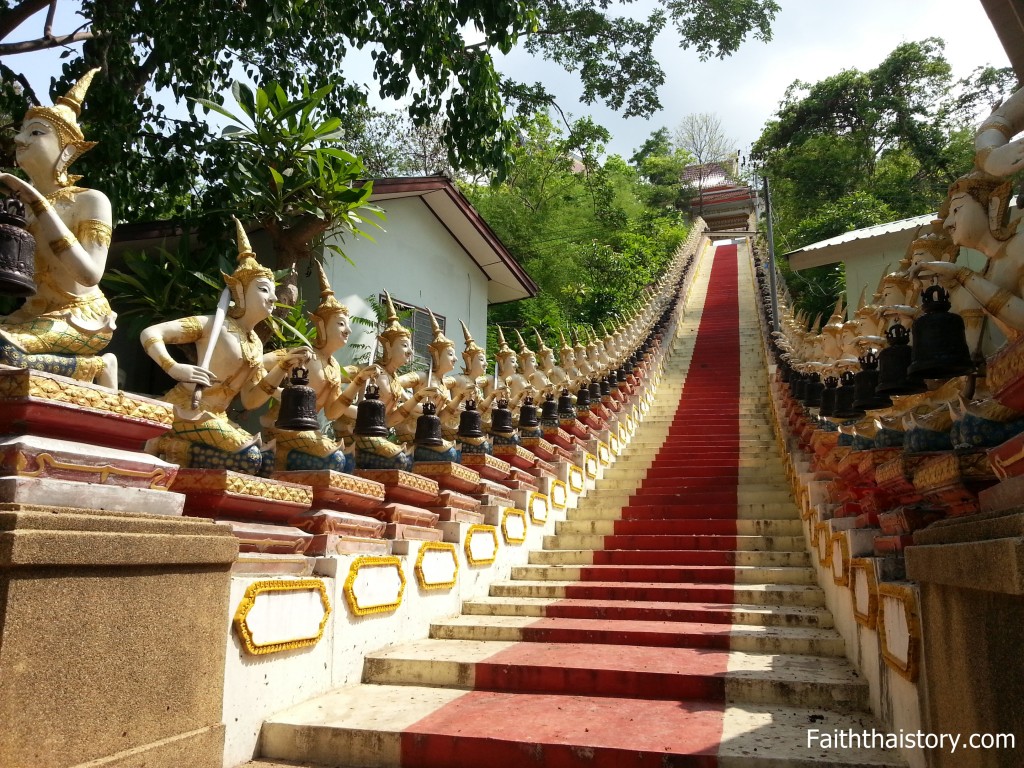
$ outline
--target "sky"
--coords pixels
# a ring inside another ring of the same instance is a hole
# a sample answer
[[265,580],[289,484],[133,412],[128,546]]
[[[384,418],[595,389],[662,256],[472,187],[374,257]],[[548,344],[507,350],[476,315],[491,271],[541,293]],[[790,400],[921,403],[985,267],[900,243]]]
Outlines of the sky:
[[867,70],[877,66],[898,44],[938,36],[946,41],[945,53],[956,77],[966,76],[978,65],[1006,66],[1010,65],[979,0],[859,0],[850,3],[837,0],[779,0],[781,9],[773,25],[773,38],[768,44],[748,39],[732,57],[701,62],[694,52],[680,50],[670,33],[663,33],[655,48],[666,74],[666,82],[661,91],[662,110],[649,119],[626,119],[599,105],[580,105],[581,88],[575,76],[547,63],[538,62],[519,52],[506,58],[499,67],[525,81],[541,80],[555,93],[566,110],[577,116],[589,114],[613,134],[607,151],[627,158],[659,127],[675,128],[687,113],[713,112],[719,116],[725,133],[745,155],[783,98],[786,88],[795,80],[815,82],[848,68]]
[[[879,64],[898,44],[934,36],[943,38],[955,78],[968,75],[978,65],[1008,66],[1008,61],[979,0],[860,0],[851,3],[834,0],[779,0],[781,9],[773,25],[773,40],[767,43],[749,40],[732,57],[701,62],[695,53],[679,49],[670,31],[657,40],[656,51],[667,75],[660,93],[663,109],[649,119],[626,119],[599,104],[581,105],[578,77],[551,63],[536,59],[519,50],[498,59],[499,69],[526,82],[543,81],[566,112],[576,117],[588,114],[613,134],[606,151],[628,158],[659,127],[673,129],[687,113],[712,112],[720,117],[724,132],[744,154],[777,109],[787,87],[796,79],[814,82],[848,68],[867,70]],[[15,65],[26,70],[38,94],[47,93],[51,77],[60,69],[55,52],[20,55]],[[70,12],[78,3],[62,1],[55,32],[66,32],[82,22]],[[24,37],[37,37],[42,24],[42,14],[26,22]],[[354,77],[370,71],[366,63],[355,60],[348,72]],[[8,41],[24,39],[14,34]]]

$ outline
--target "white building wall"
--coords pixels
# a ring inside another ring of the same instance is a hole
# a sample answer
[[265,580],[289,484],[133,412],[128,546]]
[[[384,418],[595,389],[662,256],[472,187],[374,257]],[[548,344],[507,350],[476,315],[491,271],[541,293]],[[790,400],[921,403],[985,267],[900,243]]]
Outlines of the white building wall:
[[[382,230],[368,230],[374,241],[350,237],[339,243],[353,263],[329,252],[326,261],[327,273],[338,299],[348,306],[353,315],[372,318],[373,312],[365,297],[379,294],[386,288],[396,300],[425,307],[446,318],[446,335],[456,342],[456,349],[461,353],[463,340],[459,319],[464,320],[478,343],[484,345],[486,337],[487,303],[487,277],[419,197],[408,197],[381,201],[376,204],[386,212]],[[318,300],[318,287],[315,276],[301,278],[302,293],[308,308],[313,308]],[[372,343],[371,332],[354,324],[350,345]],[[351,356],[344,349],[338,356],[344,364],[350,362]]]

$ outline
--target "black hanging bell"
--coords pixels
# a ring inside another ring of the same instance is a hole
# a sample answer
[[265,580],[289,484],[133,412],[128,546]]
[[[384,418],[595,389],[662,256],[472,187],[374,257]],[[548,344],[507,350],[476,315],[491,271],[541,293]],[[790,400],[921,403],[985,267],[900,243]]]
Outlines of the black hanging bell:
[[899,322],[895,322],[885,333],[889,345],[880,352],[879,359],[877,393],[887,395],[916,393],[926,391],[923,379],[909,375],[908,370],[911,360],[912,353],[909,343],[910,332]]
[[589,388],[589,393],[591,402],[599,402],[601,398],[601,388],[599,383],[596,379],[591,381]]
[[816,407],[820,406],[824,386],[818,373],[812,371],[807,377],[802,400],[803,404],[807,407]]
[[480,413],[477,409],[475,400],[471,399],[465,401],[465,408],[461,414],[457,434],[461,438],[479,438],[484,436],[482,429],[482,417]]
[[293,431],[306,431],[319,429],[319,422],[317,418],[316,393],[308,384],[308,370],[300,366],[292,369],[291,376],[282,393],[278,418],[274,426],[279,429]]
[[422,414],[417,418],[414,442],[417,446],[438,446],[443,445],[443,439],[440,419],[436,414],[436,406],[431,402],[427,401],[422,404]]
[[838,390],[839,378],[833,375],[828,375],[824,381],[824,389],[822,390],[819,411],[819,415],[823,417],[830,417],[835,415],[836,399],[836,395]]
[[357,406],[357,414],[353,432],[356,436],[371,437],[387,437],[388,433],[385,418],[385,405],[379,399],[379,387],[374,384],[369,384],[365,392],[364,397]]
[[584,411],[588,411],[590,408],[590,391],[587,385],[581,385],[578,391],[576,399],[576,409],[577,413]]
[[840,419],[850,419],[855,418],[863,414],[864,410],[854,405],[855,393],[855,374],[851,371],[844,371],[840,376],[840,385],[836,392],[833,416]]
[[502,398],[498,400],[496,404],[491,410],[491,433],[498,435],[509,435],[514,432],[513,415],[509,409],[507,399]]
[[575,418],[576,415],[572,397],[567,388],[563,388],[561,394],[558,399],[557,407],[558,417],[561,419],[568,419]]
[[853,407],[863,410],[872,410],[890,407],[892,403],[891,398],[887,395],[876,393],[879,375],[878,371],[879,357],[874,351],[870,349],[859,358],[861,369],[855,376],[854,385],[855,389]]
[[930,285],[922,292],[922,303],[923,313],[914,321],[912,329],[913,343],[909,373],[923,379],[947,379],[967,373],[974,368],[966,340],[964,320],[959,315],[950,312],[949,293],[939,285]]
[[806,374],[794,369],[790,379],[790,392],[792,397],[796,400],[802,402],[806,389],[806,385],[808,378]]
[[35,295],[37,288],[34,279],[34,257],[36,244],[33,235],[28,231],[24,204],[16,197],[9,197],[0,202],[0,294],[18,297],[25,297]]
[[555,400],[553,395],[549,392],[546,396],[541,411],[541,419],[542,423],[553,424],[557,424],[558,420],[558,405]]
[[521,428],[526,429],[536,428],[540,424],[537,413],[537,409],[531,396],[526,396],[523,401],[520,407],[520,415],[519,422]]

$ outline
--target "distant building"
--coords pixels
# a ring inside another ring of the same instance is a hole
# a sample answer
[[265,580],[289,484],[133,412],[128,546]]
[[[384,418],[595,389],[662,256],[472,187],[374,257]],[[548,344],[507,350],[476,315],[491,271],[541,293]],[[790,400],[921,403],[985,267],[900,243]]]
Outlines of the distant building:
[[692,213],[703,217],[711,231],[744,231],[749,228],[751,214],[755,211],[756,193],[751,187],[738,179],[738,156],[734,155],[725,160],[690,166],[684,169],[682,176],[683,188],[689,190],[688,204]]
[[[464,320],[480,346],[486,345],[487,306],[536,296],[538,287],[466,198],[447,176],[376,179],[370,201],[386,212],[382,230],[366,229],[374,240],[352,237],[335,239],[352,263],[337,255],[325,258],[325,267],[338,300],[347,305],[353,316],[371,319],[375,314],[368,297],[381,301],[386,289],[400,310],[411,310],[404,321],[411,327],[418,359],[426,361],[426,346],[432,338],[428,307],[461,354],[464,343],[459,321]],[[185,232],[167,221],[118,226],[109,266],[116,267],[121,253],[160,247],[174,249]],[[154,366],[146,365],[137,340],[117,331],[110,349],[125,360],[144,360],[143,365],[124,366],[127,378],[121,385],[134,391],[155,393],[164,391],[171,381]],[[373,330],[355,322],[349,344],[338,356],[343,365],[367,351],[356,346],[372,344]],[[307,309],[314,309],[319,300],[319,286],[315,272],[300,264],[299,291]],[[250,233],[252,245],[263,263],[271,263],[269,238],[259,228]]]
[[[486,345],[487,306],[536,296],[538,287],[452,181],[443,176],[375,179],[371,202],[385,210],[384,231],[367,229],[374,241],[352,237],[338,243],[353,263],[337,257],[326,260],[329,278],[339,300],[346,304],[355,316],[373,317],[367,297],[381,298],[386,288],[400,309],[410,309],[416,354],[425,361],[427,344],[432,339],[429,318],[425,310],[429,307],[461,354],[463,339],[459,321],[463,319],[480,346]],[[350,345],[372,343],[371,331],[354,326]],[[300,284],[303,297],[316,297],[318,289],[314,276],[303,278]],[[349,362],[344,349],[340,356]]]

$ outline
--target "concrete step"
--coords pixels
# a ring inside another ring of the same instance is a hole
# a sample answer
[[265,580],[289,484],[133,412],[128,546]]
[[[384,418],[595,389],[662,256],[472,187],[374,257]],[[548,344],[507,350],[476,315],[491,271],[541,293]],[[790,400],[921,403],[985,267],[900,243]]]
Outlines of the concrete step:
[[586,549],[549,549],[529,552],[528,563],[532,565],[551,565],[560,566],[583,565],[633,565],[648,566],[671,565],[765,567],[808,567],[812,564],[807,551],[741,551],[698,549],[636,549],[617,548],[600,550]]
[[582,643],[666,647],[706,648],[764,653],[807,654],[815,656],[842,656],[844,652],[843,640],[836,631],[830,629],[658,621],[609,621],[588,619],[535,618],[516,616],[485,616],[464,615],[444,621],[432,623],[429,637],[440,640],[463,640],[556,643]]
[[705,447],[727,447],[738,448],[767,446],[774,449],[777,444],[775,437],[767,433],[768,428],[762,433],[752,430],[740,435],[738,439],[734,435],[728,436],[716,433],[713,425],[695,425],[703,432],[698,436],[691,432],[684,437],[670,430],[658,430],[649,434],[645,432],[636,435],[630,442],[630,449],[647,447],[654,448],[678,449],[681,454],[687,451],[699,451]]
[[624,534],[564,533],[560,526],[558,534],[543,537],[544,550],[619,550],[646,551],[664,549],[692,550],[696,549],[721,550],[731,549],[746,552],[758,551],[767,552],[803,552],[805,548],[804,538],[799,535],[786,536],[691,534],[670,534],[628,535]]
[[[629,502],[628,497],[615,500],[606,499],[600,493],[585,500],[592,502],[574,509],[567,510],[567,520],[616,520],[624,518],[629,519],[707,519],[712,517],[710,508],[699,504],[693,504],[689,510],[684,505],[653,507],[647,509],[640,507],[623,511]],[[798,510],[793,502],[784,503],[754,504],[737,504],[720,513],[721,519],[745,520],[799,520]],[[645,511],[643,517],[638,513]]]
[[516,643],[496,641],[426,639],[372,653],[365,660],[363,683],[383,685],[419,685],[511,692],[634,697],[644,699],[699,700],[830,708],[846,711],[868,708],[867,684],[845,659],[685,648],[660,648],[607,645],[578,646],[555,643]]
[[767,606],[726,604],[709,602],[687,603],[660,601],[628,601],[589,599],[566,599],[521,597],[495,597],[487,596],[463,602],[463,613],[470,615],[506,615],[561,618],[587,618],[607,620],[649,620],[826,628],[834,627],[832,614],[826,608],[780,605]]
[[558,766],[562,768],[590,768],[599,765],[633,768],[652,765],[697,766],[711,763],[725,768],[773,768],[815,765],[856,768],[902,766],[906,764],[892,753],[871,749],[827,750],[808,748],[808,723],[825,733],[882,729],[870,716],[845,714],[824,709],[755,704],[721,704],[659,700],[489,692],[440,687],[363,685],[342,688],[283,711],[264,723],[261,735],[261,758],[251,768],[273,768],[275,759],[306,765],[327,765],[344,768],[478,768],[482,766]]
[[750,535],[776,537],[786,536],[799,537],[803,535],[802,522],[797,518],[784,520],[638,520],[578,519],[556,522],[556,532],[557,536],[588,535],[698,535],[732,535],[745,536]]
[[739,485],[738,490],[744,494],[768,492],[780,493],[790,498],[789,486],[784,477],[760,482],[755,478],[745,478],[739,484],[739,474],[705,477],[688,477],[682,471],[678,477],[648,477],[640,484],[633,478],[624,478],[604,477],[597,481],[597,491],[610,490],[631,490],[639,486],[646,492],[656,493],[663,489],[678,489],[679,493],[691,491],[698,492],[706,490],[729,490]]
[[730,503],[739,505],[793,503],[791,493],[788,488],[751,489],[745,488],[714,490],[688,489],[677,494],[670,493],[663,489],[644,489],[642,493],[636,493],[630,488],[604,487],[588,498],[592,505],[608,505],[628,503],[633,506],[668,505],[705,503],[710,504],[721,503],[716,501],[716,497],[728,498]]
[[512,567],[512,579],[567,581],[618,581],[648,583],[685,583],[788,584],[804,585],[816,583],[815,571],[808,567],[651,565],[527,565]]
[[633,482],[637,486],[646,479],[653,480],[670,480],[674,478],[699,479],[716,479],[744,485],[754,484],[772,486],[788,485],[785,473],[781,468],[776,471],[758,468],[716,468],[708,467],[677,470],[670,468],[635,467],[627,464],[617,463],[606,471],[599,487],[605,487],[602,483],[616,481],[623,483]]
[[[779,472],[784,474],[784,465],[774,445],[763,447],[755,456],[753,451],[742,450],[738,452],[731,451],[726,454],[715,454],[710,451],[695,451],[682,459],[664,452],[659,447],[641,452],[634,450],[634,446],[630,445],[620,453],[620,461],[631,468],[648,468],[656,461],[659,466],[663,465],[667,469],[687,468],[696,469],[706,466],[728,468],[737,466],[737,461],[751,469]],[[701,461],[693,461],[698,457]]]
[[667,489],[652,489],[644,489],[636,494],[631,506],[669,505],[679,503],[716,503],[727,495],[738,504],[760,504],[792,502],[790,490],[776,489],[761,490],[757,489],[749,490],[742,488],[732,491],[685,489],[673,494]]
[[679,583],[607,581],[603,582],[548,581],[518,579],[508,582],[494,582],[489,591],[492,597],[530,597],[641,601],[706,602],[719,602],[725,604],[824,606],[824,592],[815,584],[780,584],[776,583],[738,584],[732,582],[712,583]]

